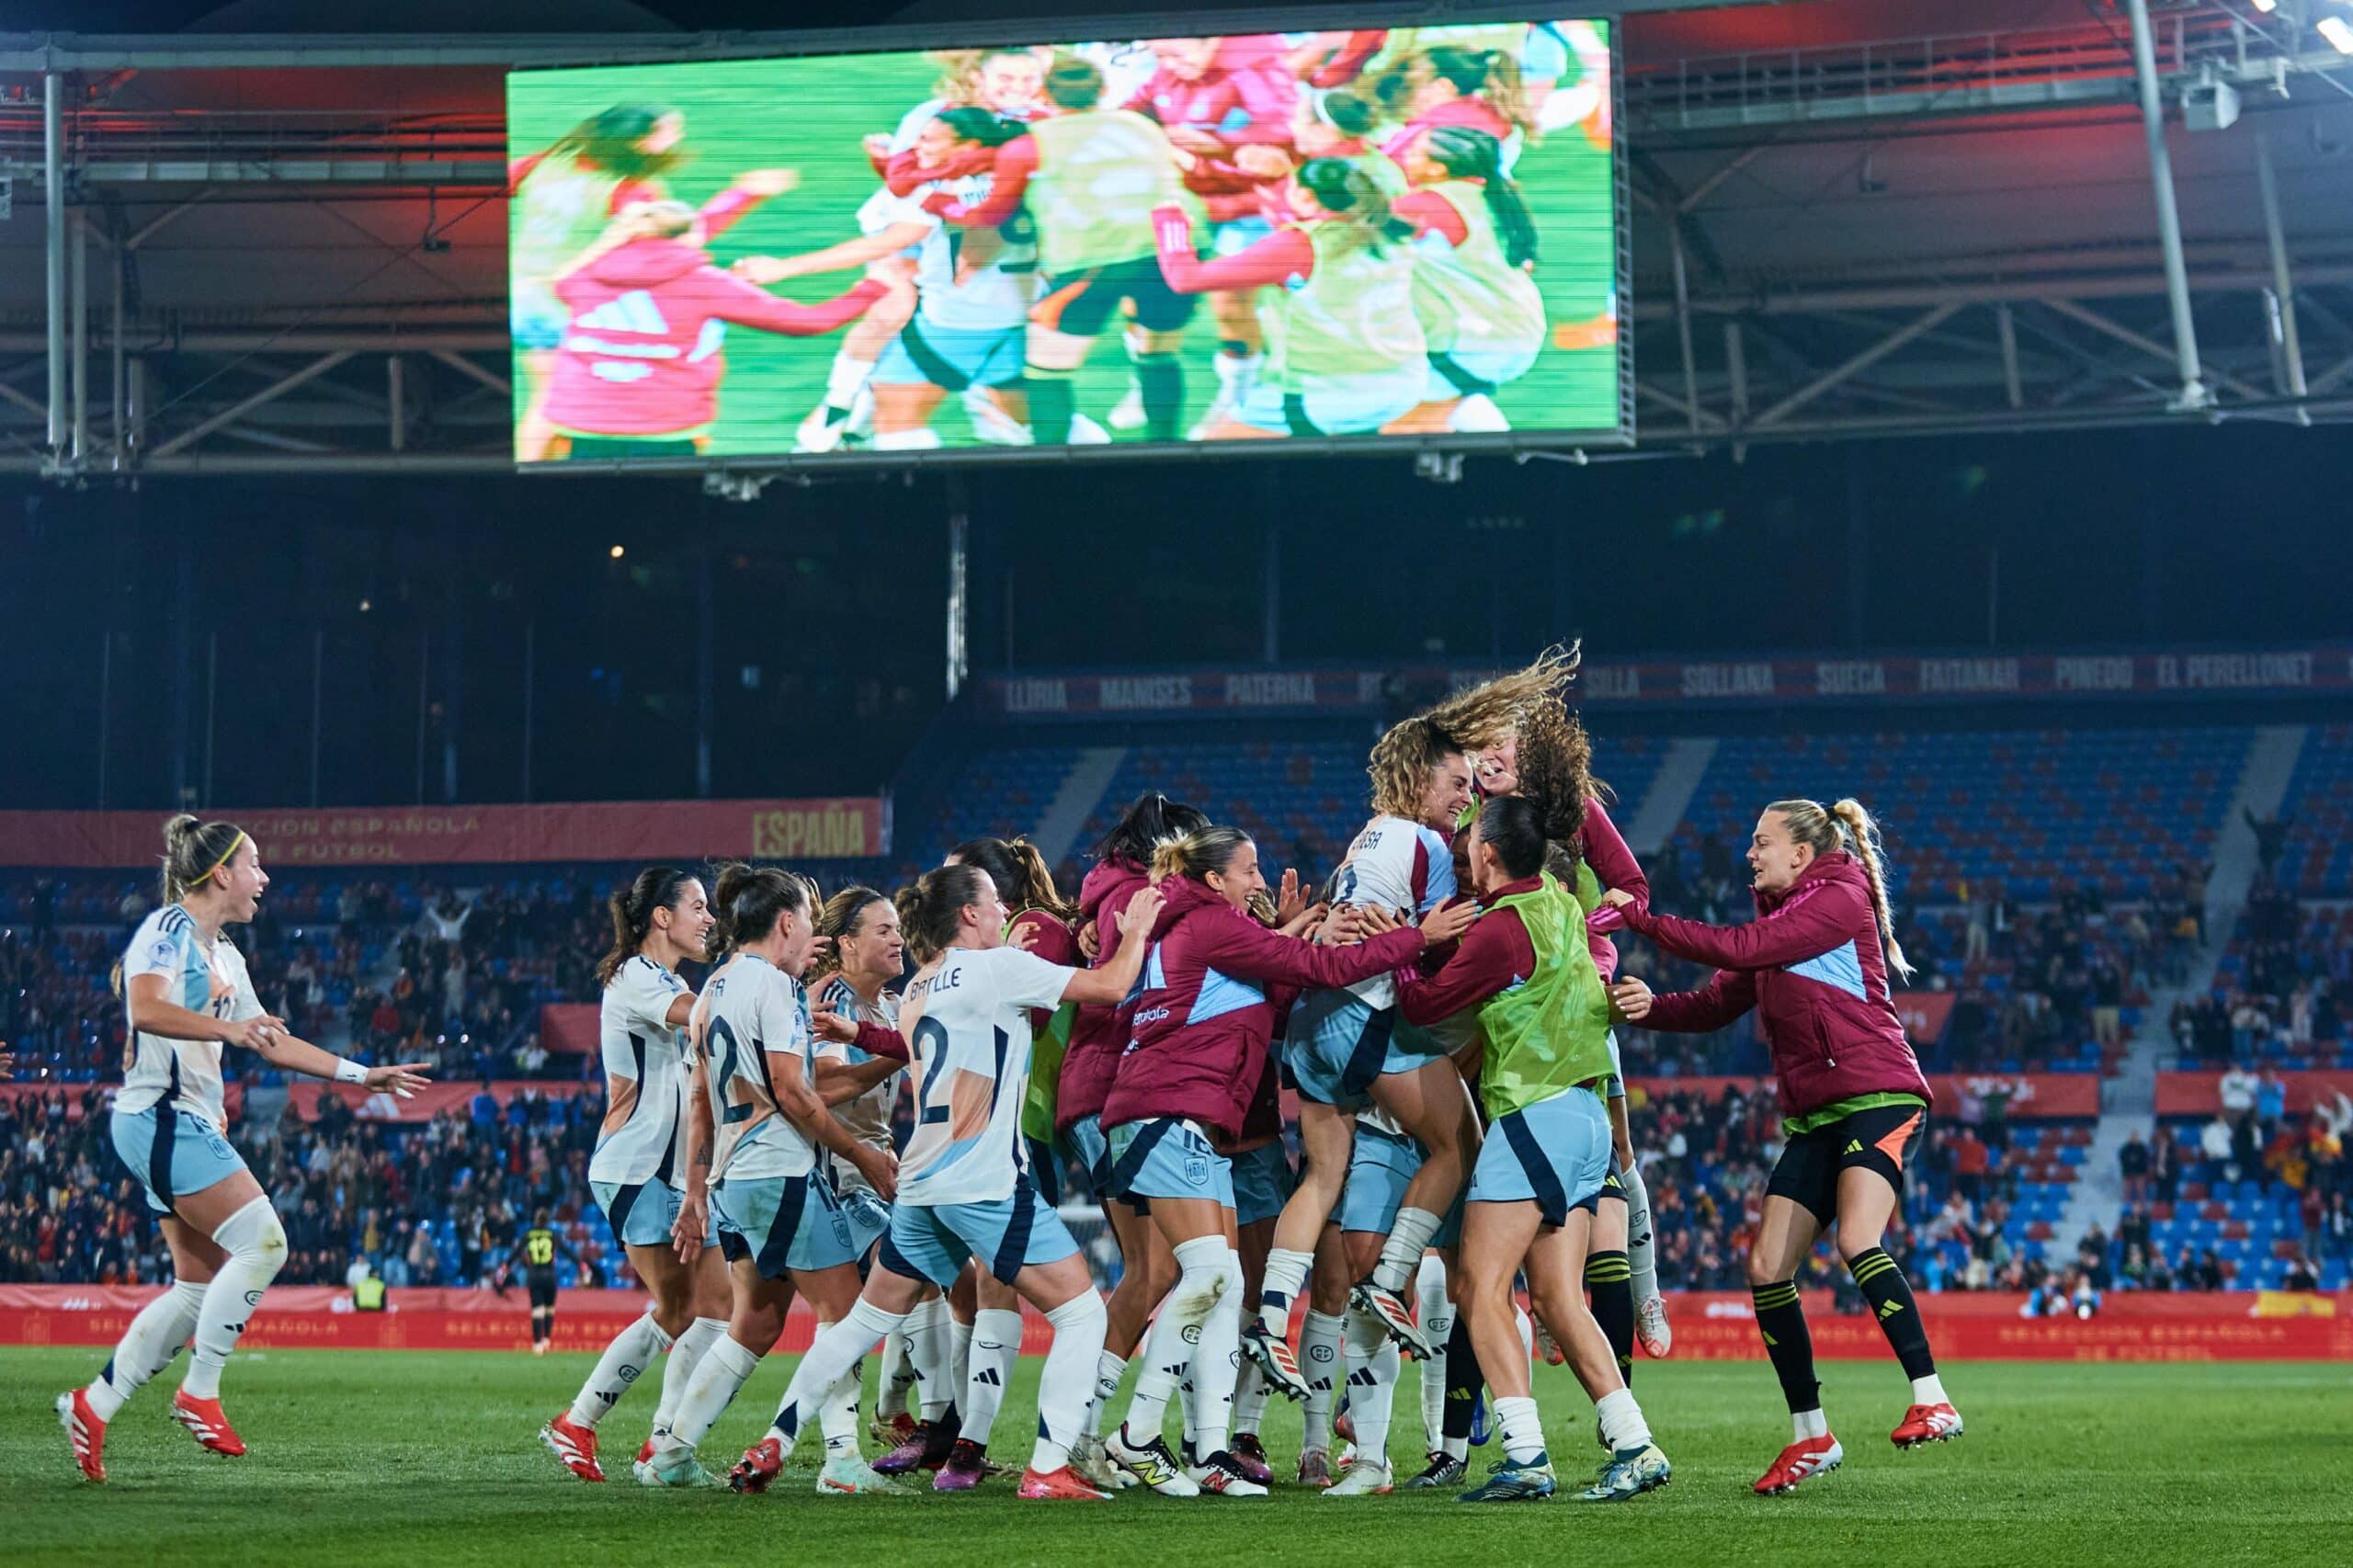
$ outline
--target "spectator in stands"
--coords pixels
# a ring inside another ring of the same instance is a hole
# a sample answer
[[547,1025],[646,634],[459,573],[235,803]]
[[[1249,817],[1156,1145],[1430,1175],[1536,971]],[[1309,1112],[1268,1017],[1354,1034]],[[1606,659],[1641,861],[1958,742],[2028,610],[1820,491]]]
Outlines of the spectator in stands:
[[2200,1134],[2200,1150],[2203,1161],[2199,1178],[2211,1187],[2215,1182],[2236,1177],[2228,1170],[2233,1152],[2233,1129],[2232,1124],[2220,1110],[2203,1128]]
[[2158,1200],[2169,1204],[2177,1201],[2182,1162],[2182,1150],[2171,1127],[2159,1124],[2151,1149],[2151,1183]]
[[2276,1071],[2268,1071],[2259,1075],[2255,1106],[2256,1116],[2268,1121],[2277,1120],[2285,1115],[2286,1085]]
[[2256,1097],[2260,1085],[2260,1078],[2243,1064],[2234,1063],[2221,1077],[2219,1087],[2220,1100],[2222,1112],[2234,1119],[2256,1109]]
[[2274,873],[2284,850],[2289,833],[2295,819],[2291,813],[2258,818],[2249,805],[2243,808],[2243,816],[2255,835],[2260,870],[2267,878]]
[[2320,1289],[2320,1270],[2308,1256],[2300,1251],[2290,1264],[2283,1278],[2282,1289],[2293,1292],[2317,1292]]
[[2120,1165],[2125,1199],[2128,1204],[2138,1204],[2145,1200],[2151,1163],[2151,1150],[2136,1130],[2131,1133],[2120,1154]]
[[2250,1113],[2239,1116],[2232,1124],[2231,1133],[2229,1174],[2232,1180],[2256,1179],[2268,1193],[2270,1175],[2264,1165],[2262,1155],[2267,1140],[2261,1137],[2257,1119]]

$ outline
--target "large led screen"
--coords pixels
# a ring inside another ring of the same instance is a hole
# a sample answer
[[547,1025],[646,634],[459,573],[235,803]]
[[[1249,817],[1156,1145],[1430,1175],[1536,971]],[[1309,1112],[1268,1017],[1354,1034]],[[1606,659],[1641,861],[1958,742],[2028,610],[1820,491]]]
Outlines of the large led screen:
[[1512,432],[1621,434],[1618,216],[1608,25],[1572,20],[1096,42],[528,72],[509,75],[510,274],[517,460],[526,464],[1314,439],[1508,439]]

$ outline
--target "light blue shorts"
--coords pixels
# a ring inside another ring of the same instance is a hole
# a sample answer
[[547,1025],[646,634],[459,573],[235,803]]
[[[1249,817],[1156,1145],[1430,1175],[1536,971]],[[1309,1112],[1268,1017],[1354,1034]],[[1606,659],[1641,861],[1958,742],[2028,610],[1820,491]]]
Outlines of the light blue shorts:
[[1609,1177],[1613,1151],[1608,1114],[1601,1096],[1587,1089],[1574,1088],[1502,1117],[1490,1125],[1469,1186],[1470,1202],[1534,1201],[1546,1225],[1561,1225],[1574,1208],[1593,1208]]
[[177,1199],[201,1192],[248,1168],[224,1136],[203,1119],[180,1110],[165,1099],[141,1112],[112,1111],[110,1131],[118,1154],[144,1187],[148,1208],[159,1214],[173,1212]]
[[838,1190],[843,1210],[850,1225],[856,1255],[861,1258],[889,1232],[891,1206],[870,1190],[858,1187]]
[[1160,1118],[1113,1127],[1107,1135],[1113,1164],[1111,1188],[1120,1198],[1214,1200],[1226,1209],[1236,1208],[1233,1162],[1216,1150],[1193,1123],[1176,1118]]
[[1274,433],[1302,436],[1374,433],[1423,403],[1429,372],[1425,361],[1388,369],[1337,378],[1305,378],[1298,391],[1289,393],[1270,381],[1259,381],[1233,415],[1238,421]]
[[1027,1175],[1017,1177],[1016,1192],[1005,1199],[981,1203],[923,1205],[899,1201],[892,1206],[889,1232],[881,1242],[880,1264],[904,1278],[927,1280],[943,1288],[953,1283],[968,1258],[977,1259],[998,1279],[1009,1285],[1024,1267],[1054,1263],[1075,1254],[1079,1246],[1052,1208],[1046,1205]]
[[1099,1201],[1109,1197],[1108,1184],[1111,1166],[1107,1140],[1100,1127],[1098,1116],[1090,1114],[1077,1119],[1063,1132],[1063,1139],[1087,1177],[1093,1194]]
[[1005,329],[959,329],[926,324],[918,315],[885,348],[871,379],[883,385],[937,385],[956,392],[974,384],[992,388],[1017,381],[1024,372],[1025,328],[1020,323]]
[[792,1177],[723,1177],[710,1189],[710,1213],[723,1256],[729,1263],[750,1257],[762,1278],[781,1278],[789,1272],[814,1272],[854,1262],[862,1250],[840,1199],[825,1177],[813,1174]]
[[1398,1022],[1394,1007],[1377,1009],[1347,990],[1311,992],[1296,1004],[1285,1049],[1285,1071],[1302,1096],[1345,1110],[1363,1109],[1370,1102],[1370,1085],[1383,1074],[1413,1072],[1447,1052],[1443,1043],[1425,1031]]
[[[1351,1158],[1336,1219],[1342,1231],[1387,1235],[1393,1230],[1408,1185],[1423,1165],[1423,1154],[1416,1141],[1359,1123],[1356,1126]],[[1429,1244],[1440,1247],[1452,1246],[1460,1241],[1462,1199],[1459,1196]]]
[[1488,393],[1527,374],[1538,358],[1538,347],[1500,349],[1461,345],[1452,349],[1430,354],[1423,401],[1445,402],[1477,393]]
[[[671,1246],[673,1226],[683,1205],[684,1190],[663,1181],[651,1179],[642,1183],[623,1184],[591,1182],[592,1193],[606,1216],[615,1239],[624,1245]],[[715,1225],[706,1227],[705,1246],[719,1245]]]
[[1245,1226],[1278,1218],[1295,1188],[1295,1176],[1284,1146],[1279,1140],[1232,1155],[1230,1162],[1237,1225]]

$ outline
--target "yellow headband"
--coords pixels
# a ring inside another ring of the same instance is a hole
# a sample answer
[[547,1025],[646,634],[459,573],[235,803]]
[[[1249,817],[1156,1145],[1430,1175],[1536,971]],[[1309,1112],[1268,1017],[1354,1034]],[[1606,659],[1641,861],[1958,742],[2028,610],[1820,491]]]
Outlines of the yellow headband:
[[233,857],[238,850],[247,841],[245,834],[242,830],[237,833],[229,848],[218,860],[195,881],[194,885],[199,885],[215,876]]

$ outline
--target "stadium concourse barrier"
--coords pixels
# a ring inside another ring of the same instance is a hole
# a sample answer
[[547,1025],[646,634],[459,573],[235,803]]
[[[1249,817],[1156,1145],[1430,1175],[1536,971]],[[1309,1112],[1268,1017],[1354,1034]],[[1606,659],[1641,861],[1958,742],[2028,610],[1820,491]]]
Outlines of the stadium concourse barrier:
[[[2110,1294],[2095,1317],[2025,1317],[2022,1295],[1989,1292],[1923,1295],[1919,1302],[1941,1360],[2029,1359],[2079,1361],[2353,1360],[2353,1294],[2260,1292]],[[335,1348],[525,1351],[530,1343],[528,1305],[522,1290],[392,1290],[385,1312],[357,1312],[347,1289],[285,1286],[271,1291],[241,1340],[247,1349]],[[153,1287],[0,1285],[0,1344],[108,1346],[117,1342]],[[1748,1297],[1732,1292],[1676,1292],[1668,1297],[1677,1359],[1755,1359],[1762,1357]],[[562,1294],[553,1338],[557,1350],[597,1352],[645,1308],[646,1298],[629,1290],[574,1290]],[[1806,1305],[1816,1354],[1826,1359],[1885,1360],[1885,1338],[1870,1316],[1837,1314],[1828,1291],[1808,1291]],[[808,1348],[814,1315],[796,1301],[780,1346],[790,1353]],[[1023,1352],[1042,1355],[1051,1336],[1043,1318],[1028,1310]]]

